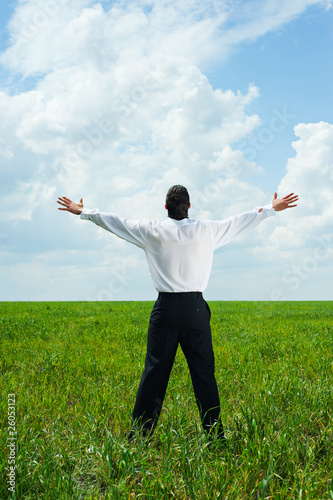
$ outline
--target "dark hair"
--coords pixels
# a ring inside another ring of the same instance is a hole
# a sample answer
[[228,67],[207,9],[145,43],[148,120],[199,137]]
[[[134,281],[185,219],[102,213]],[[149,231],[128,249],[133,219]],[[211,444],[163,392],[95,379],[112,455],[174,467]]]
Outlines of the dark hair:
[[166,205],[168,212],[168,216],[173,219],[180,220],[188,217],[188,210],[190,201],[189,194],[187,190],[184,186],[180,185],[175,185],[170,188],[166,196]]

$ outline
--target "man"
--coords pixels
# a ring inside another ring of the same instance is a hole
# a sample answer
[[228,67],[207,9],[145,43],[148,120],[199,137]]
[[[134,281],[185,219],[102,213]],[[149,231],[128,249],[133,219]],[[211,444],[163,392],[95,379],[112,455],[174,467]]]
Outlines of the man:
[[144,370],[138,390],[133,413],[133,425],[130,437],[134,435],[135,429],[140,428],[144,435],[151,435],[157,423],[177,349],[179,342],[186,357],[190,372],[195,395],[203,427],[208,433],[215,432],[216,436],[224,440],[223,426],[220,417],[220,401],[214,371],[214,357],[210,326],[210,309],[202,295],[208,283],[213,261],[214,250],[228,243],[263,220],[279,211],[296,206],[298,196],[292,193],[278,200],[276,192],[271,204],[248,211],[221,221],[201,221],[188,218],[188,210],[191,206],[187,189],[179,184],[170,188],[167,194],[165,207],[168,212],[168,219],[163,221],[152,220],[147,222],[124,219],[114,214],[100,212],[97,208],[93,210],[84,209],[82,197],[78,204],[65,197],[58,197],[58,203],[64,207],[59,209],[79,215],[83,219],[89,220],[144,250],[155,287],[159,293],[151,314],[148,331],[147,350]]

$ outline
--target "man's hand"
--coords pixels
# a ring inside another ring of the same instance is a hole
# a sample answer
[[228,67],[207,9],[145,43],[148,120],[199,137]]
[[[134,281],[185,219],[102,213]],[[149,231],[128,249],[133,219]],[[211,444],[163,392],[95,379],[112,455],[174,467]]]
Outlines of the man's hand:
[[284,210],[288,208],[296,207],[298,205],[294,203],[298,201],[298,195],[293,194],[295,193],[290,193],[290,194],[282,198],[278,199],[277,197],[277,193],[275,192],[273,197],[272,204],[273,207],[275,211],[280,211]]
[[67,211],[74,214],[79,215],[81,214],[83,207],[83,199],[81,198],[79,202],[80,203],[75,203],[68,198],[66,197],[58,197],[57,203],[67,208],[60,208],[58,207],[59,210],[62,210]]

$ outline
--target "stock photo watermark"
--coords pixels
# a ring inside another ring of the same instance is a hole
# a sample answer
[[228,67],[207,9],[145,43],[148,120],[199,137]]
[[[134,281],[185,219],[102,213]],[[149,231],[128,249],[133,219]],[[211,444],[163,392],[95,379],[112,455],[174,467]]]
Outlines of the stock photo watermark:
[[[255,135],[250,136],[248,139],[244,140],[239,144],[238,149],[247,161],[254,161],[258,153],[264,150],[267,146],[273,142],[276,136],[284,130],[297,116],[288,112],[286,106],[281,109],[273,108],[272,115],[268,121],[268,125],[260,128]],[[200,192],[195,193],[196,204],[203,206],[211,202],[211,197],[219,194],[224,187],[225,178],[231,178],[239,176],[242,173],[243,167],[240,161],[232,160],[222,169],[217,171],[210,171],[210,180]]]
[[24,43],[31,40],[35,38],[41,30],[45,30],[49,24],[49,22],[57,16],[61,10],[61,7],[69,3],[69,0],[47,0],[45,1],[40,1],[38,7],[34,13],[27,19],[25,19],[23,29],[20,34],[19,43]]
[[8,426],[7,446],[8,451],[7,468],[7,485],[8,491],[14,493],[16,484],[16,445],[17,441],[16,418],[16,395],[11,393],[7,397],[7,404]]
[[[284,273],[281,280],[283,285],[290,291],[294,293],[299,289],[304,281],[308,280],[311,275],[318,269],[321,263],[326,261],[333,256],[333,235],[328,235],[324,237],[317,237],[317,244],[313,251],[312,255],[306,257],[301,260],[299,264],[293,266]],[[289,298],[286,291],[282,286],[271,291],[270,296],[270,301],[283,301]]]
[[260,128],[256,135],[250,137],[239,144],[239,149],[248,161],[253,161],[257,158],[257,153],[263,151],[267,146],[273,142],[277,134],[281,133],[296,118],[296,115],[292,114],[287,111],[286,106],[284,106],[281,110],[277,109],[273,109],[273,115],[269,120],[267,126]]
[[117,130],[117,127],[138,109],[139,105],[145,101],[150,93],[158,89],[160,84],[156,71],[151,71],[144,77],[140,83],[133,86],[129,93],[116,100],[113,106],[113,110],[116,114],[116,118],[112,120],[107,118],[99,121],[95,127],[83,132],[83,138],[71,149],[65,153],[65,159],[62,166],[70,169],[77,168],[82,160],[90,156],[95,149],[99,148],[110,135]]
[[90,299],[90,300],[105,301],[111,301],[115,300],[115,297],[121,293],[129,286],[129,282],[134,278],[128,274],[128,268],[124,267],[123,269],[119,270],[112,270],[111,277],[108,283],[107,287],[99,290],[96,297]]

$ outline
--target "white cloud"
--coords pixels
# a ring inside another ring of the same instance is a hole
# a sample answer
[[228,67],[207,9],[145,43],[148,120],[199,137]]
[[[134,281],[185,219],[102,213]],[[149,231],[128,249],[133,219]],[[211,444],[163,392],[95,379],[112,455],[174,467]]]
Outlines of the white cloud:
[[300,139],[292,143],[296,153],[294,157],[288,160],[285,175],[281,181],[278,190],[278,195],[283,196],[293,191],[299,195],[298,206],[281,213],[277,214],[277,226],[268,239],[268,246],[255,250],[259,253],[268,255],[271,260],[284,258],[289,260],[290,264],[299,262],[301,258],[313,253],[319,244],[318,240],[324,237],[328,242],[332,234],[333,206],[332,198],[333,188],[333,124],[323,122],[306,124],[300,123],[294,128],[296,136]]
[[333,124],[321,122],[307,124],[301,123],[295,127],[295,134],[300,139],[292,144],[296,152],[295,157],[288,160],[286,173],[279,186],[279,192],[297,191],[300,197],[299,206],[293,213],[293,219],[290,224],[297,223],[297,231],[300,231],[304,242],[309,239],[309,226],[312,234],[317,234],[328,228],[332,227],[333,207],[332,197],[333,187]]
[[45,184],[37,180],[26,182],[18,182],[16,190],[3,197],[4,215],[7,220],[31,220],[34,212],[39,209],[45,209],[45,207],[50,207],[50,201],[55,199],[56,195],[56,187],[51,185]]
[[[111,65],[116,61],[136,60],[137,56],[156,57],[174,55],[188,59],[197,65],[219,57],[226,57],[234,45],[248,40],[252,40],[272,30],[276,30],[300,14],[307,8],[314,5],[329,6],[328,0],[285,0],[278,2],[274,0],[256,0],[239,2],[232,0],[191,0],[185,1],[171,0],[167,1],[155,0],[147,2],[129,0],[114,2],[108,10],[104,10],[101,4],[90,0],[50,0],[43,2],[36,0],[20,0],[8,27],[11,35],[11,45],[1,57],[2,62],[10,68],[27,76],[36,73],[44,74],[68,66],[81,66],[86,60],[95,61],[101,70]],[[116,74],[117,80],[122,75]]]
[[10,147],[10,146],[5,143],[4,139],[0,138],[0,156],[9,160],[14,157],[14,154]]

